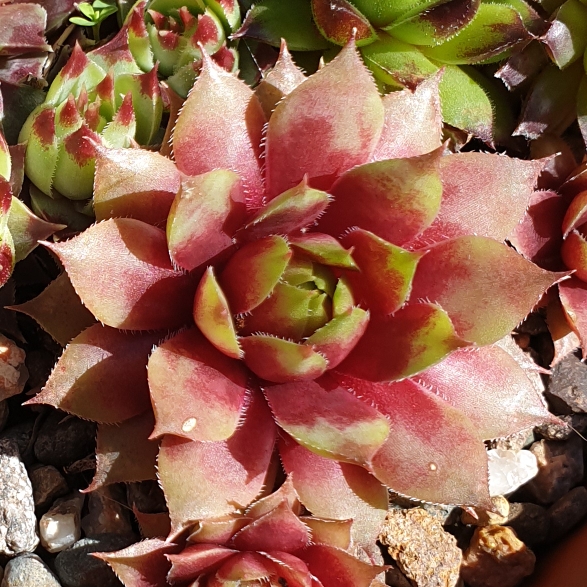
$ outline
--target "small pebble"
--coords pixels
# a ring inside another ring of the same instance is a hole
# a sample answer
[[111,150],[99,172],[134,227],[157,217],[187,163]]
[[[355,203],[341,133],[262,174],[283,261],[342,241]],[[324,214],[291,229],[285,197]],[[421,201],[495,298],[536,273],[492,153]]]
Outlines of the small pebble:
[[499,495],[491,497],[491,499],[497,511],[493,512],[482,508],[466,508],[461,515],[461,522],[464,524],[468,524],[478,526],[483,526],[504,524],[508,518],[510,507],[508,500],[503,496]]
[[123,549],[136,541],[136,537],[116,534],[105,534],[91,538],[85,538],[79,541],[69,548],[59,553],[55,560],[55,568],[63,587],[120,587],[121,585],[114,573],[106,563],[89,554],[95,552],[110,552]]
[[16,443],[2,438],[0,442],[0,554],[11,556],[17,554],[34,550],[39,542],[36,530],[36,521],[31,484],[24,465],[21,461]]
[[487,450],[489,474],[489,491],[491,496],[497,496],[508,495],[537,475],[538,471],[538,466],[536,457],[531,451],[525,450],[513,451],[515,450],[493,449],[488,451]]
[[422,508],[414,508],[407,510],[392,509],[388,513],[379,538],[382,544],[386,545],[390,554],[404,575],[417,587],[453,587],[457,585],[462,557],[462,552],[457,546],[455,538],[444,530],[440,522]]
[[549,509],[548,513],[550,517],[550,531],[548,537],[549,541],[554,541],[564,536],[582,520],[587,514],[587,490],[584,486],[580,486],[573,489],[554,503]]
[[6,439],[15,442],[18,448],[20,456],[25,465],[29,465],[34,462],[33,445],[32,441],[34,429],[34,420],[26,420],[7,428],[0,434],[0,439]]
[[49,510],[49,511],[42,516],[39,525],[39,530],[42,546],[50,553],[55,553],[64,550],[78,541],[81,535],[81,526],[80,522],[81,510],[83,506],[85,497],[83,494],[78,493],[67,498],[58,499]]
[[95,450],[96,424],[66,414],[60,411],[52,411],[40,428],[34,447],[35,456],[41,463],[60,467],[64,467],[86,456]]
[[28,372],[24,363],[25,359],[25,352],[21,349],[11,340],[0,333],[0,401],[21,393],[28,378]]
[[50,465],[39,465],[29,470],[29,476],[33,490],[33,496],[36,508],[42,510],[52,504],[56,498],[66,495],[70,491],[64,478],[56,468]]
[[584,435],[587,431],[587,414],[572,414],[560,416],[561,424],[547,423],[536,428],[535,430],[538,435],[547,440],[567,440],[572,435],[574,431]]
[[461,576],[470,587],[515,587],[527,576],[533,572],[535,564],[535,555],[516,536],[511,528],[500,526],[489,526],[476,529],[468,549],[464,553]]
[[86,537],[92,537],[96,535],[111,533],[114,534],[131,534],[133,531],[128,508],[126,505],[126,496],[123,490],[117,486],[107,486],[92,491],[88,496],[88,514],[82,520],[82,528]]
[[584,472],[582,439],[575,434],[563,442],[542,440],[533,444],[530,450],[536,456],[539,469],[538,474],[524,486],[524,490],[530,494],[537,503],[544,505],[552,504],[559,499],[582,481]]
[[33,554],[26,554],[17,557],[8,562],[5,569],[4,576],[0,587],[61,587],[56,577],[39,557]]
[[550,518],[546,509],[537,504],[526,502],[520,503],[510,503],[510,509],[508,519],[504,525],[510,526],[516,533],[520,540],[530,547],[544,543],[546,541],[550,527]]
[[583,413],[587,412],[587,366],[578,358],[574,354],[569,354],[563,359],[553,368],[547,391],[547,397],[555,412],[563,414],[571,412]]

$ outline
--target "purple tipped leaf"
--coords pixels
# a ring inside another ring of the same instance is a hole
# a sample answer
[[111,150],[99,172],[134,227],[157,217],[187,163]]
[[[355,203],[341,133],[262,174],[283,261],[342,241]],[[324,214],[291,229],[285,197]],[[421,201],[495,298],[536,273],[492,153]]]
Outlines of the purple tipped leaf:
[[352,39],[360,46],[370,43],[376,39],[377,35],[369,21],[349,0],[311,0],[312,10],[314,22],[323,36],[329,41],[337,45],[344,46]]
[[57,163],[58,144],[55,132],[55,111],[50,108],[41,107],[37,113],[31,115],[32,121],[29,134],[25,139],[27,143],[27,156],[25,160],[25,172],[28,178],[45,194],[51,194],[52,181]]
[[0,7],[0,20],[2,24],[0,28],[0,55],[18,55],[31,52],[51,51],[51,47],[46,42],[44,36],[47,20],[47,12],[41,4],[27,3],[13,5],[5,4]]

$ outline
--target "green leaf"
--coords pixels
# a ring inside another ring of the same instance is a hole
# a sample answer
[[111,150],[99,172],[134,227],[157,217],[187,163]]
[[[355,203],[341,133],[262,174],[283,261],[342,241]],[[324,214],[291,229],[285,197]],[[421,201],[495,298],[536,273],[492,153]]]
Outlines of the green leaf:
[[313,21],[310,0],[289,0],[285,2],[281,0],[260,0],[249,12],[242,27],[233,36],[238,38],[243,37],[252,38],[279,48],[282,38],[286,40],[290,50],[295,51],[323,50],[331,46],[328,41],[321,36]]
[[72,17],[69,19],[71,23],[76,24],[82,26],[94,26],[95,23],[86,19],[79,17]]
[[89,19],[91,19],[95,18],[95,13],[94,9],[92,5],[86,2],[81,2],[77,7],[79,11],[80,12]]
[[114,2],[106,0],[107,1],[101,0],[95,0],[92,4],[92,6],[96,9],[112,9],[116,12],[116,6]]

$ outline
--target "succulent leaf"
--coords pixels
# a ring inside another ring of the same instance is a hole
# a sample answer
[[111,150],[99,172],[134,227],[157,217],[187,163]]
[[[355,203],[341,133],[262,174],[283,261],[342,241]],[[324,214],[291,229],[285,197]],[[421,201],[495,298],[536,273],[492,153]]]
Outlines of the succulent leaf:
[[45,386],[28,404],[48,404],[85,419],[89,419],[107,424],[118,423],[143,412],[150,407],[148,387],[145,366],[152,347],[162,336],[154,334],[129,334],[95,323],[73,339],[69,344],[53,370]]
[[218,567],[221,563],[229,559],[235,555],[237,551],[225,547],[208,544],[188,545],[181,553],[166,555],[171,564],[171,568],[167,577],[168,581],[172,583],[179,583],[191,581],[203,574]]
[[271,199],[296,185],[307,175],[310,186],[327,190],[339,176],[353,166],[368,161],[380,137],[384,116],[383,107],[375,85],[352,44],[348,44],[327,67],[319,71],[291,92],[279,103],[270,119],[267,131],[266,160],[267,197]]
[[459,336],[471,342],[481,345],[495,342],[510,332],[533,307],[546,289],[567,275],[563,273],[553,273],[540,269],[504,245],[486,237],[476,236],[463,236],[434,245],[420,261],[412,285],[412,298],[425,298],[440,305],[449,315]]
[[559,293],[564,312],[568,320],[571,327],[580,339],[583,349],[583,358],[587,357],[586,347],[587,349],[587,284],[579,279],[572,277],[570,279],[559,284]]
[[556,16],[545,35],[544,40],[549,53],[554,62],[562,70],[573,62],[582,58],[587,46],[587,6],[579,0],[567,0],[556,12]]
[[2,26],[0,30],[0,55],[4,56],[35,52],[51,51],[51,47],[46,42],[44,37],[47,21],[47,12],[42,5],[33,3],[19,4],[14,5],[4,4],[1,10]]
[[258,100],[247,86],[206,58],[200,75],[182,109],[173,134],[173,150],[179,171],[192,176],[218,169],[229,169],[238,173],[242,180],[247,203],[252,208],[260,207],[263,195],[263,187],[259,157],[261,138],[265,117]]
[[305,447],[321,455],[363,465],[369,462],[374,454],[387,438],[389,431],[388,423],[383,415],[341,387],[326,388],[315,381],[296,381],[296,382],[267,387],[264,391],[278,425]]
[[[248,374],[241,362],[226,356],[212,347],[196,329],[189,329],[162,343],[150,356],[148,366],[148,380],[156,422],[152,437],[168,434],[199,441],[219,441],[231,438],[239,424],[246,399],[248,384]],[[169,380],[175,380],[170,387]]]
[[321,34],[329,41],[337,45],[344,46],[353,38],[358,46],[365,45],[377,39],[377,34],[365,16],[347,0],[311,0],[313,19]]
[[242,423],[228,440],[213,442],[192,441],[168,435],[163,438],[158,460],[159,478],[165,493],[174,532],[194,521],[226,515],[250,504],[262,489],[274,446],[276,433],[270,412],[264,400],[255,391],[248,406]]
[[[168,255],[164,232],[138,220],[127,218],[118,218],[105,221],[95,225],[71,240],[57,244],[46,244],[59,258],[64,265],[76,291],[86,306],[98,320],[110,326],[133,330],[151,330],[178,327],[189,321],[195,286],[191,278],[172,268]],[[112,275],[103,271],[103,267],[116,268]]]

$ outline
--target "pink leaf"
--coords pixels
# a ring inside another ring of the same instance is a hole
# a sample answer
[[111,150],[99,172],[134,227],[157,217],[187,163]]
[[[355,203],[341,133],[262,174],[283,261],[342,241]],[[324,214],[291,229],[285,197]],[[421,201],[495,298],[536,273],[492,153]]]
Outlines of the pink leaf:
[[306,546],[310,541],[310,530],[292,510],[288,502],[284,501],[272,510],[258,518],[242,529],[234,536],[231,542],[237,549],[251,551],[263,551],[276,550],[288,552],[293,552]]
[[412,299],[426,299],[441,306],[449,315],[459,336],[480,345],[489,344],[498,340],[510,332],[530,311],[547,288],[564,277],[565,273],[553,273],[540,269],[505,245],[489,238],[477,236],[463,236],[437,244],[420,260],[412,286]]
[[564,237],[566,238],[572,230],[577,229],[587,222],[587,191],[582,191],[575,196],[571,202],[565,214],[562,228]]
[[372,161],[381,161],[387,159],[395,159],[418,156],[432,151],[441,146],[442,128],[442,121],[439,92],[439,85],[442,74],[436,74],[419,84],[414,91],[406,90],[392,92],[383,96],[383,102],[385,113],[385,121],[381,137],[372,157]]
[[153,437],[169,434],[194,440],[217,441],[226,439],[233,435],[238,424],[245,400],[248,374],[246,369],[240,361],[227,357],[218,351],[194,328],[179,334],[161,344],[149,357],[148,370],[149,385],[156,422]]
[[461,153],[445,156],[440,161],[440,165],[443,188],[442,203],[435,222],[415,240],[416,245],[425,246],[458,236],[472,234],[491,237],[497,240],[504,240],[511,233],[523,216],[533,193],[534,186],[544,163],[540,161],[526,161],[495,154],[481,153]]
[[391,316],[371,320],[364,334],[347,358],[339,367],[341,371],[373,381],[387,381],[401,379],[419,372],[436,363],[456,349],[468,345],[456,333],[448,315],[437,305],[420,303],[421,304],[408,304]]
[[145,367],[152,347],[160,339],[160,335],[148,334],[130,334],[96,324],[84,331],[72,340],[54,368],[43,390],[28,403],[35,404],[48,404],[83,418],[110,424],[119,422],[141,413],[150,406]]
[[205,573],[213,571],[220,567],[223,562],[232,557],[236,551],[222,546],[211,545],[207,544],[188,545],[180,554],[171,554],[167,555],[167,559],[171,562],[171,568],[167,578],[170,583],[174,584],[187,582],[196,579]]
[[196,520],[226,515],[248,505],[261,491],[268,469],[275,441],[275,429],[269,409],[260,394],[254,393],[242,423],[228,440],[212,442],[191,441],[167,435],[163,440],[159,455],[158,466],[160,481],[165,493],[174,531],[180,530]]
[[335,385],[327,388],[314,381],[298,382],[290,383],[268,387],[264,390],[277,423],[300,443],[319,454],[360,464],[368,463],[373,455],[384,442],[389,432],[389,428],[385,417],[370,405],[362,401],[344,389]]
[[28,3],[24,4],[12,5],[7,4],[0,6],[0,48],[0,55],[16,55],[31,52],[51,51],[51,47],[46,43],[44,35],[47,19],[46,10],[39,4]]
[[150,330],[177,327],[189,321],[195,287],[190,277],[174,270],[169,259],[164,232],[137,219],[110,219],[93,226],[71,240],[56,244],[45,243],[47,247],[56,253],[63,264],[79,296],[95,317],[107,325],[119,328],[135,330]]
[[149,410],[117,425],[106,425],[101,423],[98,427],[96,457],[96,471],[91,483],[85,491],[89,492],[109,484],[123,482],[132,482],[156,479],[156,460],[158,449],[158,442],[149,440],[149,436],[154,424],[153,413]]
[[191,270],[208,261],[232,245],[232,238],[237,229],[243,224],[246,212],[240,178],[236,173],[225,170],[215,170],[199,175],[183,179],[181,191],[177,194],[170,211],[167,223],[167,238],[171,257],[176,264],[184,269]]
[[242,180],[248,206],[255,209],[262,203],[263,187],[259,160],[262,128],[265,122],[264,114],[256,96],[245,84],[213,63],[209,58],[205,58],[202,71],[182,109],[173,134],[173,149],[179,170],[188,175],[197,175],[216,169],[229,169],[238,173]]
[[262,554],[255,552],[243,552],[233,556],[232,558],[223,563],[214,576],[214,581],[217,581],[219,585],[224,585],[232,583],[238,585],[241,581],[245,584],[248,582],[261,583],[268,582],[270,578],[270,572],[266,563],[266,559]]
[[324,587],[369,587],[375,577],[383,571],[383,567],[374,566],[364,562],[337,548],[322,544],[315,544],[308,547],[298,555],[308,566],[311,573],[319,579]]
[[350,168],[368,161],[379,138],[383,124],[383,107],[374,82],[359,57],[353,44],[348,44],[328,66],[319,71],[291,92],[276,108],[270,120],[267,132],[266,165],[267,193],[269,200],[298,184],[306,173],[313,187],[327,190],[337,177]]
[[154,152],[138,149],[111,149],[99,148],[96,160],[96,168],[94,184],[94,209],[97,221],[115,217],[132,217],[150,224],[161,225],[165,223],[174,198],[180,187],[180,175],[172,161]]
[[395,491],[422,500],[436,503],[474,505],[490,507],[487,472],[487,457],[481,436],[474,423],[461,412],[410,379],[392,383],[373,383],[353,377],[334,375],[343,387],[351,389],[365,401],[372,402],[389,420],[391,431],[387,440],[372,459],[372,471],[377,478]]
[[532,196],[525,214],[522,220],[509,236],[509,240],[518,252],[541,267],[551,270],[560,270],[564,269],[560,253],[563,238],[561,226],[568,204],[568,199],[553,191],[537,191]]
[[179,550],[178,545],[158,539],[150,539],[132,545],[120,551],[103,553],[92,553],[92,555],[103,560],[109,564],[126,587],[146,587],[161,586],[167,583],[166,577],[171,566],[166,557],[168,555]]
[[440,363],[426,370],[414,379],[451,405],[465,414],[473,422],[482,438],[487,439],[509,436],[521,430],[531,428],[553,420],[534,386],[523,370],[509,354],[497,346],[491,346],[478,349],[460,349],[451,354]]
[[353,520],[351,531],[354,543],[370,551],[374,546],[374,540],[378,535],[387,511],[388,501],[388,489],[362,467],[325,458],[311,452],[288,437],[284,437],[280,442],[280,454],[284,468],[291,476],[296,490],[303,504],[316,516],[337,520]]
[[319,230],[338,236],[348,228],[356,226],[369,231],[395,245],[401,246],[415,237],[431,224],[439,210],[442,192],[439,170],[439,161],[442,154],[439,149],[430,154],[406,159],[392,159],[359,166],[352,169],[341,176],[331,189],[334,200],[326,214],[319,224]]

